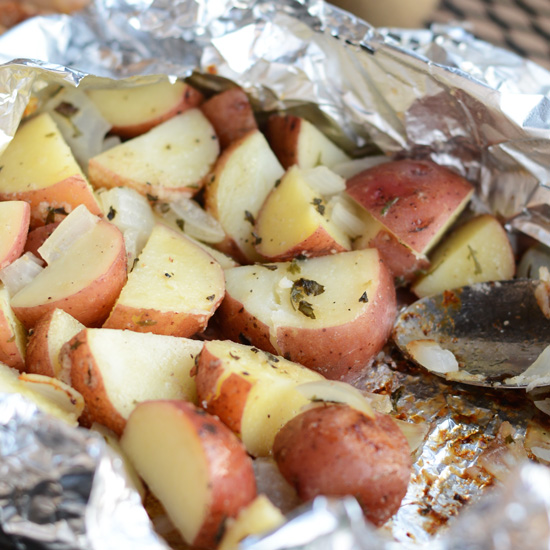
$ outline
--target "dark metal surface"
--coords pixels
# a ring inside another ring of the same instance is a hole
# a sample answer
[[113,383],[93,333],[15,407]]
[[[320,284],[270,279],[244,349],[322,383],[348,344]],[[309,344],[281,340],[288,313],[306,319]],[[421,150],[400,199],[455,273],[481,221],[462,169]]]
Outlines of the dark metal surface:
[[393,340],[407,358],[414,361],[406,349],[408,343],[415,340],[434,340],[443,348],[452,352],[458,361],[460,370],[472,375],[483,375],[485,379],[472,379],[467,376],[457,381],[476,385],[515,388],[519,387],[502,382],[508,378],[523,373],[550,343],[550,320],[545,318],[535,299],[534,290],[538,281],[526,279],[508,281],[483,283],[457,289],[419,300],[401,312],[394,327]]

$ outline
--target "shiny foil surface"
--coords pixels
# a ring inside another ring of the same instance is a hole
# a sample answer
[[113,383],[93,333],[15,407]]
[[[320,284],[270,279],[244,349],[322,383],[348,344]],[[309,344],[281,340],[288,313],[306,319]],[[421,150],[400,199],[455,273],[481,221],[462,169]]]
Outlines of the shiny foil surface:
[[[96,0],[86,11],[70,16],[59,15],[32,19],[0,37],[0,147],[4,147],[14,133],[30,96],[50,84],[86,87],[96,85],[119,86],[155,80],[164,75],[189,78],[191,82],[211,90],[223,89],[229,80],[245,88],[258,112],[282,110],[305,115],[350,153],[359,156],[373,153],[430,158],[459,172],[476,184],[475,210],[493,212],[512,230],[518,230],[550,246],[550,73],[528,61],[473,38],[460,27],[435,27],[430,30],[378,29],[321,1],[207,0]],[[406,364],[388,349],[361,383],[362,388],[390,395],[395,417],[425,426],[425,439],[416,451],[410,488],[398,514],[378,532],[366,525],[354,500],[317,500],[301,509],[278,531],[259,540],[244,540],[243,547],[258,550],[290,548],[333,549],[364,549],[428,548],[432,550],[546,549],[550,547],[550,449],[548,417],[536,409],[522,391],[482,390],[445,382]],[[0,540],[3,548],[159,549],[168,547],[153,531],[136,492],[129,486],[121,460],[107,449],[100,436],[67,427],[37,412],[19,396],[0,396]]]

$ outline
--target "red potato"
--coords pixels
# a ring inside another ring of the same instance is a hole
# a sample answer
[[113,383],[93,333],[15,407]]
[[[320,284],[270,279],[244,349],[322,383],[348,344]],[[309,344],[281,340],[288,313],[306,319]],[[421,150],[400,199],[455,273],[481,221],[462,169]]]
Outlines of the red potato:
[[25,201],[6,201],[0,203],[0,270],[8,265],[20,256],[23,252],[29,228],[30,220],[30,206]]
[[305,119],[291,115],[272,115],[268,121],[266,135],[270,145],[282,165],[286,169],[295,164],[302,168],[312,168],[319,165],[330,167],[351,160],[348,156],[313,125]]
[[217,416],[235,433],[240,436],[248,452],[254,456],[265,456],[270,454],[276,432],[291,418],[300,412],[301,407],[309,403],[309,399],[296,389],[299,385],[308,382],[324,380],[321,375],[303,366],[247,346],[228,341],[210,341],[205,343],[198,360],[196,372],[196,381],[198,400],[208,412]]
[[349,495],[356,497],[367,519],[377,526],[381,526],[396,513],[406,493],[411,473],[411,462],[409,446],[402,432],[390,417],[376,412],[374,420],[347,405],[325,404],[307,410],[287,423],[279,432],[275,439],[273,453],[280,471],[290,484],[294,486],[302,500],[311,500],[319,495],[339,497]]
[[194,547],[212,549],[217,547],[223,535],[228,519],[236,517],[240,511],[256,498],[256,484],[251,460],[236,436],[216,418],[186,402],[178,401],[150,401],[138,405],[130,417],[121,439],[122,447],[140,475],[163,505],[172,521],[186,542]]
[[146,133],[115,146],[91,158],[88,165],[89,180],[95,188],[102,187],[110,188],[121,186],[130,187],[154,200],[159,199],[168,199],[175,193],[193,195],[199,190],[214,164],[219,154],[219,143],[212,126],[198,108],[194,108],[175,116],[151,129]]
[[254,221],[265,199],[278,180],[283,176],[284,171],[261,132],[254,130],[233,143],[220,155],[212,175],[205,188],[205,204],[207,212],[219,221],[227,237],[220,243],[216,243],[215,247],[232,257],[240,263],[250,263],[261,259],[255,248],[257,237],[254,233]]
[[101,328],[101,329],[83,329],[63,346],[60,353],[60,362],[64,372],[68,372],[72,386],[81,393],[86,403],[87,418],[92,422],[98,422],[120,435],[131,413],[139,402],[157,399],[177,399],[196,402],[196,386],[190,372],[195,365],[195,360],[202,347],[202,342],[169,336]]
[[83,324],[61,309],[54,309],[39,319],[28,338],[25,361],[25,370],[29,373],[57,378],[70,385],[70,373],[63,371],[59,358],[62,346],[80,331],[85,328]]
[[376,248],[283,263],[237,267],[226,271],[226,296],[217,313],[225,337],[238,341],[248,340],[252,345],[302,364],[321,373],[328,378],[349,381],[360,375],[387,341],[396,315],[396,301],[395,290],[390,273],[381,261]]
[[221,302],[225,292],[224,274],[220,265],[200,246],[185,237],[181,232],[177,232],[162,224],[158,224],[154,228],[111,313],[103,327],[115,328],[177,336],[188,337],[204,330],[209,320]]
[[[126,280],[126,254],[122,234],[115,226],[104,220],[100,220],[96,218],[96,222],[80,235],[73,235],[74,240],[29,283],[16,293],[12,298],[12,306],[15,314],[27,328],[33,327],[43,315],[57,308],[62,309],[87,326],[97,325],[104,322],[113,306]],[[64,220],[44,244],[43,247],[61,231],[82,211],[77,209]]]
[[219,139],[221,150],[225,149],[231,143],[241,138],[249,132],[258,128],[251,105],[245,92],[240,88],[231,88],[212,97],[201,105],[201,110],[213,126]]
[[[371,227],[361,246],[375,246],[380,243],[384,259],[391,267],[394,274],[410,280],[415,271],[425,269],[427,260],[426,256],[465,207],[473,193],[473,186],[462,177],[432,162],[407,159],[380,164],[355,175],[347,181],[347,194],[366,210],[372,218]],[[416,264],[410,254],[418,260]]]
[[[91,188],[54,122],[49,114],[43,113],[29,120],[20,126],[14,137],[0,158],[0,200],[21,200],[29,203],[31,208],[31,228],[61,220],[80,204],[84,204],[92,214],[100,215],[101,211]],[[33,151],[33,155],[29,155],[28,151]]]
[[134,87],[101,89],[87,91],[88,96],[100,111],[102,115],[112,126],[111,132],[124,138],[132,138],[145,133],[154,127],[178,114],[199,106],[203,100],[203,95],[197,90],[183,81],[178,81],[174,83],[165,81],[157,83]]
[[292,166],[286,173],[279,184],[271,192],[266,199],[258,215],[255,226],[255,232],[259,241],[256,248],[260,255],[271,261],[286,261],[298,256],[313,257],[351,250],[351,244],[348,237],[328,216],[325,202],[319,193],[309,186],[298,167]]

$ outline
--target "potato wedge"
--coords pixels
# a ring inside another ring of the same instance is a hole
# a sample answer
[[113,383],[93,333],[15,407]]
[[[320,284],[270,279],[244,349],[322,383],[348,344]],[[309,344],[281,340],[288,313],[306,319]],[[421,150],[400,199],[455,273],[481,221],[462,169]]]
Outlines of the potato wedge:
[[238,516],[239,511],[256,498],[256,485],[251,461],[237,437],[215,417],[189,403],[178,401],[150,401],[138,405],[130,417],[121,439],[122,447],[144,480],[164,506],[169,516],[187,543],[195,547],[211,549],[216,548],[224,531],[227,519]]
[[77,334],[62,347],[60,358],[63,369],[69,371],[72,386],[83,395],[90,419],[106,426],[120,435],[130,414],[137,404],[143,401],[157,399],[178,399],[196,402],[196,387],[190,373],[195,364],[195,360],[202,347],[202,342],[168,336],[102,328],[98,329],[85,329]]
[[247,340],[261,349],[280,355],[318,371],[328,378],[350,380],[361,373],[386,342],[391,330],[396,313],[395,289],[389,271],[381,262],[376,248],[289,262],[264,265],[242,266],[226,270],[226,296],[218,311],[218,318],[226,336],[235,341]]
[[23,252],[29,228],[30,220],[30,208],[29,204],[23,201],[6,201],[0,203],[0,270],[8,265],[20,256]]
[[110,328],[127,329],[136,331],[187,337],[204,330],[209,320],[221,302],[225,292],[224,274],[222,268],[204,249],[185,237],[181,232],[177,232],[162,224],[158,224],[154,228],[132,271],[129,273],[128,280],[104,326]]

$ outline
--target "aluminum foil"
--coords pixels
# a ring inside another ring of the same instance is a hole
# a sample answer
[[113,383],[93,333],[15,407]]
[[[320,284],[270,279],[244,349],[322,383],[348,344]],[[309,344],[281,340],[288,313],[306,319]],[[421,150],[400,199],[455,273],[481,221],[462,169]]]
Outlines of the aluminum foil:
[[[319,0],[106,0],[96,0],[88,10],[70,17],[62,15],[31,19],[0,39],[0,150],[14,133],[30,95],[51,84],[85,87],[97,85],[130,85],[169,76],[186,77],[205,89],[220,90],[231,80],[246,89],[258,111],[284,110],[304,114],[354,156],[380,151],[388,155],[426,157],[462,173],[477,185],[474,209],[496,213],[509,226],[550,245],[550,73],[528,61],[473,38],[460,27],[435,27],[429,30],[378,29]],[[254,550],[287,548],[390,549],[413,546],[433,549],[550,548],[550,482],[548,468],[527,461],[548,458],[547,419],[520,393],[484,392],[443,382],[402,363],[390,355],[382,355],[363,384],[368,389],[391,394],[396,416],[429,425],[426,442],[417,450],[410,489],[398,514],[385,528],[376,532],[365,524],[354,501],[315,500],[275,533],[261,540],[248,540],[243,546]],[[20,399],[0,397],[0,542],[7,548],[167,548],[154,534],[133,490],[126,483],[121,464],[92,434],[68,429],[41,415]]]

